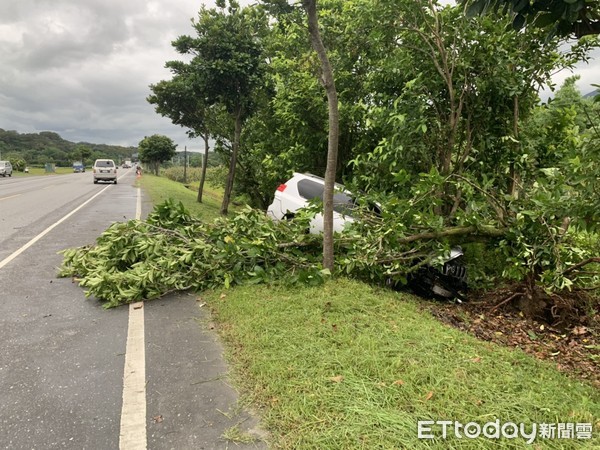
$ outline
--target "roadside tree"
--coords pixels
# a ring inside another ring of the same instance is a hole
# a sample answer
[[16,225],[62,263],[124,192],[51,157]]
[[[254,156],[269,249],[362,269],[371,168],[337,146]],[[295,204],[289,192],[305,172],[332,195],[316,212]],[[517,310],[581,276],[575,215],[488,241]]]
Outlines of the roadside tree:
[[217,8],[209,9],[202,6],[197,19],[191,23],[197,36],[181,36],[172,43],[180,54],[191,57],[190,62],[170,61],[166,65],[190,91],[196,100],[201,102],[202,107],[220,107],[226,110],[232,125],[225,129],[231,134],[219,136],[231,142],[229,169],[221,211],[223,215],[227,214],[233,188],[243,126],[246,120],[254,111],[254,96],[256,91],[261,89],[265,63],[262,48],[262,35],[266,30],[266,17],[259,8],[253,7],[241,8],[236,1],[217,0],[216,4]]
[[177,74],[170,80],[164,80],[149,87],[154,93],[147,98],[148,102],[155,105],[156,112],[171,119],[173,123],[189,129],[187,133],[190,138],[199,136],[203,138],[204,144],[204,154],[201,177],[197,197],[197,201],[201,203],[208,159],[210,131],[210,109],[196,93],[194,83],[196,79],[193,72],[190,73],[185,65],[178,65]]
[[175,156],[177,145],[167,136],[155,134],[149,137],[145,137],[138,145],[139,155],[139,159],[150,166],[155,175],[158,176],[161,163],[168,161]]

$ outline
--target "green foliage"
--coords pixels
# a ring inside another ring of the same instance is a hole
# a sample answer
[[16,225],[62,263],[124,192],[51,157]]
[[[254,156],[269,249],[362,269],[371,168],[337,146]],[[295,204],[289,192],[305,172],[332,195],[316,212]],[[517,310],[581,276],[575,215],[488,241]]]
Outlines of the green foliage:
[[[597,279],[569,269],[595,253],[580,240],[581,233],[597,233],[600,206],[598,109],[578,100],[573,81],[566,84],[551,104],[536,108],[538,87],[549,81],[551,73],[584,56],[589,46],[581,45],[570,59],[558,53],[558,42],[531,28],[517,34],[505,32],[510,17],[465,19],[462,7],[440,7],[434,3],[362,0],[326,0],[319,3],[323,35],[335,72],[340,101],[340,160],[337,179],[347,179],[352,192],[369,191],[354,214],[361,219],[337,241],[338,271],[376,282],[395,276],[401,282],[419,263],[439,263],[452,244],[482,239],[502,266],[503,276],[558,290],[591,286]],[[169,103],[156,103],[176,123],[198,132],[199,125],[207,125],[226,161],[239,144],[237,191],[250,196],[253,204],[264,209],[270,202],[276,186],[294,171],[324,173],[327,144],[327,119],[324,96],[315,77],[318,64],[308,42],[301,8],[273,8],[269,23],[260,8],[240,8],[237,3],[222,1],[217,9],[202,8],[193,26],[198,36],[182,36],[172,44],[180,54],[191,56],[188,62],[172,61],[167,64],[174,74],[173,84],[157,84],[154,93]],[[272,261],[259,263],[268,281],[299,270],[296,257],[312,268],[315,245],[297,222],[277,225],[257,220],[260,215],[246,212],[242,215],[256,226],[252,233],[275,233],[280,244],[301,243],[273,251],[281,266]],[[233,269],[226,264],[215,271],[219,276],[195,287],[240,282],[252,278],[253,268]],[[125,227],[124,235],[141,226],[142,233],[162,244],[186,247],[188,243],[143,222]],[[138,282],[134,290],[144,296],[195,283],[177,280],[191,268],[181,266],[166,285],[146,293]],[[221,252],[211,226],[192,222],[176,229],[185,236],[189,227],[208,237],[216,256]],[[222,165],[211,173],[220,186],[226,183]],[[212,104],[213,123],[195,114]],[[79,266],[90,249],[78,251],[69,259]],[[383,208],[381,217],[368,214],[374,202]],[[238,97],[232,86],[238,83],[244,94]],[[166,256],[155,269],[171,265]],[[234,222],[221,222],[218,226],[227,230]],[[477,248],[483,259],[490,253]],[[499,267],[489,267],[497,275]]]
[[[230,219],[220,218],[211,223],[202,222],[190,216],[181,203],[168,201],[156,207],[146,221],[131,221],[114,224],[101,235],[94,246],[65,250],[60,275],[80,278],[80,284],[87,289],[86,294],[104,300],[106,308],[144,299],[156,298],[172,290],[196,289],[200,290],[244,283],[274,282],[278,280],[289,282],[321,283],[325,275],[317,264],[320,254],[316,238],[303,232],[308,222],[301,222],[276,224],[259,211],[247,209]],[[297,246],[302,246],[305,251],[299,251]]]
[[221,165],[222,166],[211,167],[207,169],[206,176],[206,181],[212,186],[218,188],[223,188],[226,182],[227,174],[228,170],[225,166]]
[[527,24],[544,29],[552,36],[556,34],[567,37],[572,35],[579,37],[590,35],[598,35],[600,31],[600,2],[596,0],[532,0],[528,1],[514,0],[461,0],[461,3],[469,4],[468,13],[472,15],[480,14],[488,10],[507,10],[513,13],[513,29],[520,30]]
[[[173,290],[192,289],[200,290],[246,283],[299,283],[312,285],[322,283],[328,272],[321,269],[321,237],[305,232],[309,227],[309,221],[319,209],[318,205],[298,214],[290,221],[274,222],[262,212],[248,208],[230,218],[220,218],[209,224],[193,218],[182,205],[169,200],[157,206],[146,221],[132,221],[114,224],[101,235],[94,246],[65,250],[60,275],[79,278],[81,285],[87,289],[86,295],[104,300],[107,307],[113,307],[123,303],[155,298]],[[404,283],[408,274],[424,263],[440,264],[448,246],[432,240],[420,244],[401,242],[407,229],[399,225],[405,215],[397,215],[394,222],[392,211],[382,221],[366,216],[356,228],[350,227],[337,241],[337,271],[380,284],[391,278]]]
[[188,167],[185,172],[186,180],[184,180],[184,168],[181,166],[173,166],[175,167],[170,167],[162,171],[162,174],[169,179],[177,182],[184,183],[199,182],[201,178],[202,170],[201,168],[193,167]]
[[27,166],[27,162],[22,158],[21,158],[19,154],[15,152],[12,152],[4,155],[3,156],[4,159],[10,161],[14,171],[23,171],[26,166]]
[[[550,293],[600,286],[600,272],[571,270],[577,265],[597,256],[598,243],[593,244],[593,239],[582,239],[582,234],[596,232],[600,218],[590,203],[597,203],[597,196],[590,198],[571,186],[560,169],[540,171],[537,179],[517,198],[508,195],[501,197],[494,193],[494,180],[488,180],[487,184],[477,183],[477,178],[453,175],[443,178],[434,170],[417,177],[398,179],[394,192],[408,192],[407,196],[384,195],[363,199],[368,214],[348,231],[340,242],[346,270],[351,274],[355,270],[364,278],[378,281],[397,274],[402,278],[412,271],[420,260],[441,264],[440,256],[452,245],[475,241],[481,242],[480,246],[474,246],[475,254],[466,256],[471,264],[476,283],[481,286],[494,279],[525,281],[532,287],[539,286]],[[449,201],[443,195],[444,190],[454,197],[459,193],[460,205],[452,208],[453,214],[443,217],[438,214],[438,209]],[[368,215],[369,205],[376,202],[381,206],[381,216]],[[581,175],[582,183],[590,182],[597,184],[594,172]],[[587,211],[587,216],[578,215],[577,211]]]
[[[574,61],[558,53],[558,41],[545,41],[545,35],[534,29],[516,35],[504,32],[511,19],[486,17],[466,19],[461,7],[445,7],[416,2],[377,2],[370,0],[329,0],[320,3],[320,18],[324,38],[334,69],[340,104],[340,131],[338,181],[353,179],[362,190],[390,190],[394,184],[394,176],[414,176],[435,166],[442,173],[470,170],[474,173],[508,173],[510,164],[519,164],[528,143],[515,136],[515,97],[518,102],[518,119],[523,122],[538,101],[537,91],[557,69],[571,65]],[[245,130],[239,168],[243,174],[238,187],[251,196],[255,205],[265,207],[270,203],[275,187],[294,171],[324,174],[327,149],[327,119],[323,96],[314,75],[318,64],[308,45],[301,10],[297,8],[275,16],[265,46],[269,57],[267,93]],[[508,176],[497,176],[498,189],[506,190],[509,181]]]
[[[599,285],[599,275],[569,269],[597,254],[598,242],[583,239],[577,227],[566,229],[563,223],[565,203],[578,201],[562,183],[555,183],[552,177],[542,181],[528,195],[518,200],[509,197],[503,202],[474,187],[472,181],[454,177],[445,179],[434,172],[421,175],[410,187],[411,197],[405,200],[390,196],[374,198],[359,197],[353,213],[356,220],[336,240],[336,272],[378,284],[391,280],[405,284],[409,275],[424,264],[441,265],[452,245],[478,236],[496,245],[495,255],[502,263],[504,279],[527,280],[549,291],[559,291]],[[306,233],[310,218],[321,208],[318,204],[288,221],[276,223],[260,211],[247,208],[231,218],[220,218],[209,224],[193,218],[182,205],[168,201],[156,207],[147,220],[116,223],[103,233],[94,246],[65,250],[61,276],[79,277],[87,295],[105,300],[107,308],[138,300],[155,298],[173,290],[192,289],[198,290],[249,283],[321,283],[326,275],[321,269],[320,237]],[[446,182],[461,190],[469,208],[454,217],[452,225],[435,213],[436,203],[433,194]],[[506,216],[498,222],[498,208],[505,210]],[[382,210],[380,214],[372,214],[375,201]],[[490,258],[491,253],[484,253],[482,258]]]
[[149,164],[153,168],[155,175],[158,175],[158,171],[160,164],[171,159],[175,154],[177,145],[167,136],[155,134],[149,137],[145,137],[138,145],[139,151],[139,156],[140,160]]

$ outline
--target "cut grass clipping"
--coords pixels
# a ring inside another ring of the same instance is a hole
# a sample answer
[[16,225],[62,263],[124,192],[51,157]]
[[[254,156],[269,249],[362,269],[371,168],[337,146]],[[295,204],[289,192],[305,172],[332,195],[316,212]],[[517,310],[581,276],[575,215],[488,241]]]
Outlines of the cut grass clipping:
[[[221,334],[227,343],[236,378],[251,403],[264,409],[264,427],[270,432],[273,448],[294,449],[384,449],[444,448],[467,449],[496,448],[506,449],[523,448],[557,449],[599,448],[600,395],[595,389],[561,374],[548,364],[531,358],[519,350],[511,350],[478,340],[440,323],[420,309],[411,296],[371,288],[358,282],[338,278],[320,287],[245,286],[204,296],[212,308]],[[420,440],[417,436],[417,422],[421,420],[475,422],[482,426],[498,419],[501,423],[523,423],[529,433],[533,424],[590,423],[595,431],[590,439],[563,438],[545,439],[538,437],[531,446],[523,439],[456,438],[452,429],[443,440],[440,426],[431,428],[436,439]]]

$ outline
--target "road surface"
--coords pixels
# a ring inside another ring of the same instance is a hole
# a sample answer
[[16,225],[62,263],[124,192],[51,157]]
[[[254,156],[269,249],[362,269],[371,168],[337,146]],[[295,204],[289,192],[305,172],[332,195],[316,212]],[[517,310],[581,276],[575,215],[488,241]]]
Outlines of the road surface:
[[29,177],[0,178],[0,449],[187,449],[266,448],[262,442],[243,445],[226,441],[222,434],[234,426],[255,434],[256,420],[237,406],[237,394],[227,383],[227,370],[216,337],[201,323],[206,320],[193,295],[184,293],[140,305],[106,310],[94,299],[85,299],[83,290],[70,279],[58,279],[56,273],[61,261],[59,250],[93,243],[98,235],[113,222],[145,215],[151,206],[135,186],[135,170],[120,170],[118,184],[93,184],[91,173]]

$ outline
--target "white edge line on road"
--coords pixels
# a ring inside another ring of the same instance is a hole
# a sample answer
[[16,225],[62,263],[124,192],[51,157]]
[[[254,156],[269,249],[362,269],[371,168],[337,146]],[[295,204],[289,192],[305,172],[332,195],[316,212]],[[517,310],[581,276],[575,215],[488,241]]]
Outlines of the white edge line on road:
[[119,449],[124,450],[143,450],[147,449],[146,420],[145,341],[144,332],[144,302],[130,303],[123,383],[123,401],[121,415]]
[[142,211],[141,196],[141,192],[140,188],[137,188],[137,194],[136,209],[136,213],[135,217],[138,221],[139,220],[141,219]]
[[[119,450],[145,450],[147,446],[146,417],[146,394],[144,316],[144,302],[130,303],[123,383],[123,400],[121,417]],[[141,189],[137,188],[136,219],[141,220]]]
[[0,262],[0,270],[4,267],[47,234],[74,214],[84,207],[111,186],[109,185],[94,195],[86,201],[69,213],[53,224],[47,228],[24,245]]

